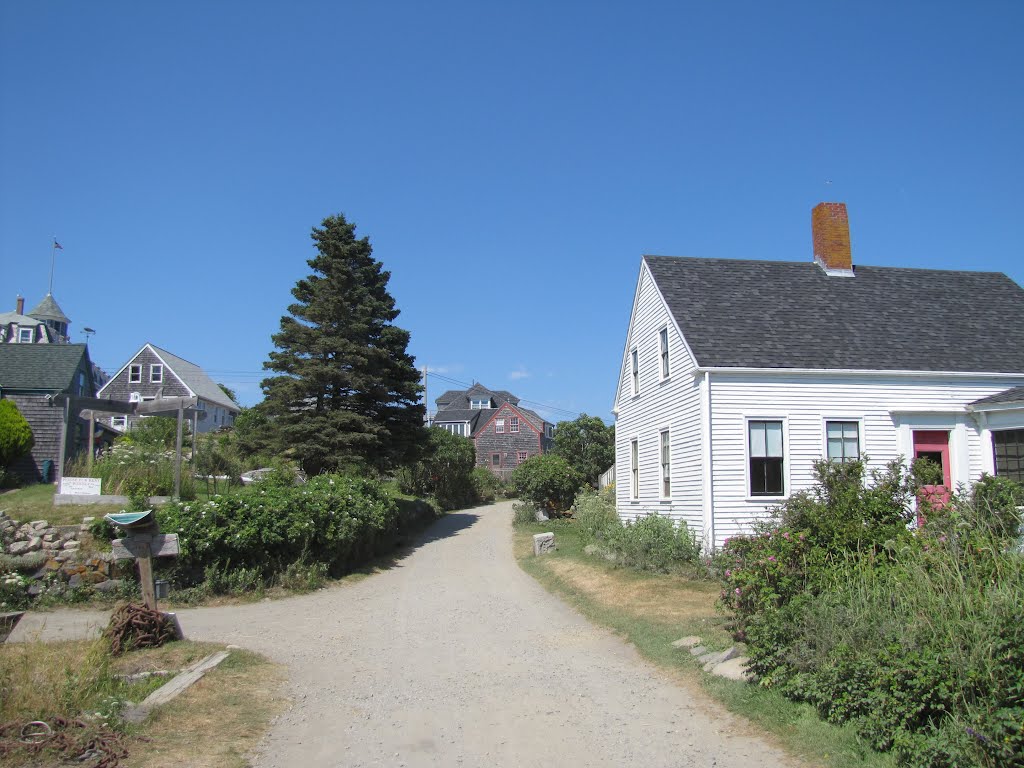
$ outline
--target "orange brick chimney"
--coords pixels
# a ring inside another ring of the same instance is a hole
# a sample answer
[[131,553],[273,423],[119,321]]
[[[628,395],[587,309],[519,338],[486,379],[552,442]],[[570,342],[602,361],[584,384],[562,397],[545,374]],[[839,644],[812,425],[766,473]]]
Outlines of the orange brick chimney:
[[24,298],[19,294],[16,298],[16,314],[24,314]]
[[828,273],[853,276],[850,234],[847,210],[844,203],[821,202],[812,209],[812,227],[814,260]]

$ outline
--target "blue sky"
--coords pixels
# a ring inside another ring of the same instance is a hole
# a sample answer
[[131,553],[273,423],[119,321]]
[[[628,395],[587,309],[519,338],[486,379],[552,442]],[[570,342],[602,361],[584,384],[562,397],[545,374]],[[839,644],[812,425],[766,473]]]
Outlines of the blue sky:
[[1023,284],[1024,137],[1024,4],[1017,2],[550,3],[250,2],[25,2],[0,4],[0,309],[12,309],[18,292],[33,306],[46,293],[53,236],[60,240],[53,294],[71,319],[74,341],[90,325],[92,358],[113,373],[147,340],[199,364],[251,405],[260,399],[261,369],[296,280],[308,273],[309,229],[339,211],[355,222],[387,269],[417,363],[432,367],[431,398],[455,381],[477,381],[562,410],[537,409],[556,421],[581,411],[609,417],[641,254],[810,260],[810,208],[823,199],[848,203],[855,264],[1004,271]]

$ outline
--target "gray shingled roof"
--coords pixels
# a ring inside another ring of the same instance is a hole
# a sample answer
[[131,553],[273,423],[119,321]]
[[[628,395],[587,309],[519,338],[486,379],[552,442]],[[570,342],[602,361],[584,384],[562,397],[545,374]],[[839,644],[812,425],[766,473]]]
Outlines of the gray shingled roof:
[[1024,386],[1020,387],[1015,387],[985,398],[976,401],[970,404],[973,406],[995,405],[1017,403],[1024,403]]
[[540,415],[533,411],[517,405],[517,408],[531,423],[539,431],[543,432],[545,423],[547,423]]
[[83,357],[88,355],[85,344],[12,344],[0,344],[0,390],[36,390],[60,392],[70,388]]
[[40,320],[53,320],[65,323],[70,323],[70,319],[65,315],[51,294],[48,293],[35,308],[27,314]]
[[474,435],[480,425],[484,424],[497,409],[480,409],[458,408],[450,408],[438,411],[435,415],[433,424],[449,423],[468,422],[470,426],[470,436]]
[[200,367],[173,354],[163,349],[150,344],[152,348],[164,361],[176,376],[200,398],[237,412],[240,408]]
[[857,266],[854,278],[829,276],[814,263],[645,256],[644,260],[701,367],[727,367],[938,371],[1024,373],[1024,290],[1002,273]]

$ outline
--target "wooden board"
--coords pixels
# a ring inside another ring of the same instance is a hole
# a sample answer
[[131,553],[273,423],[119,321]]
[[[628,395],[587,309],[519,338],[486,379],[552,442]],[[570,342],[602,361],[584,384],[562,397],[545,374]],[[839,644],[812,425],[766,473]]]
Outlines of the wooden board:
[[116,539],[111,542],[113,556],[117,559],[134,559],[143,554],[144,547],[148,545],[152,557],[177,556],[180,552],[178,534],[158,534],[153,536],[127,537],[123,539]]

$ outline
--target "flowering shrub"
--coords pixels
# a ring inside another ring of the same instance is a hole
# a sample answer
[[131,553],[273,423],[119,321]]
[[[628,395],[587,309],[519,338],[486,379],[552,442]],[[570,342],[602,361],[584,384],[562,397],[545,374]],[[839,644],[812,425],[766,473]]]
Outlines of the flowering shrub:
[[181,552],[177,562],[180,581],[197,581],[211,565],[221,569],[255,569],[265,578],[284,571],[293,562],[324,563],[332,574],[340,574],[364,562],[385,549],[396,536],[411,523],[416,511],[404,513],[379,482],[371,479],[334,475],[320,475],[301,486],[260,486],[253,493],[215,497],[209,501],[172,503],[157,512],[162,531],[179,533]]
[[511,476],[511,483],[521,500],[532,505],[537,509],[553,514],[559,514],[567,511],[573,503],[576,494],[585,483],[585,478],[563,458],[553,454],[543,454],[532,457],[516,467]]
[[17,611],[28,607],[31,602],[31,598],[27,591],[30,581],[27,577],[15,572],[8,572],[0,575],[0,611]]
[[[144,497],[155,495],[168,496],[174,493],[175,451],[145,443],[134,442],[121,438],[94,462],[91,476],[102,478],[102,489],[104,494]],[[195,483],[187,464],[183,461],[181,480],[181,499],[191,499],[195,497]],[[68,473],[88,477],[85,457],[80,457]]]
[[806,533],[775,528],[766,530],[754,537],[738,537],[727,540],[719,560],[724,586],[721,596],[721,604],[733,614],[738,632],[743,633],[747,622],[756,615],[779,608],[806,588],[808,580],[808,559],[810,544]]

